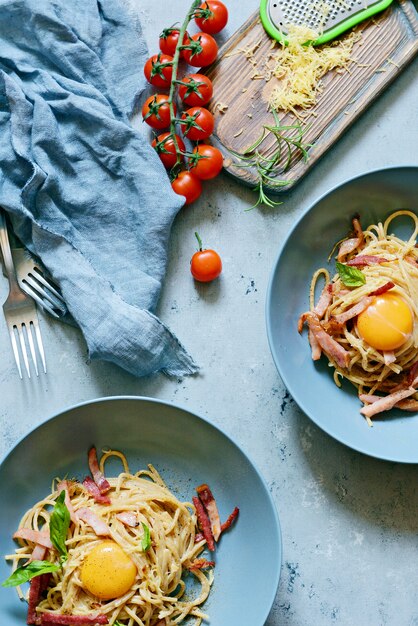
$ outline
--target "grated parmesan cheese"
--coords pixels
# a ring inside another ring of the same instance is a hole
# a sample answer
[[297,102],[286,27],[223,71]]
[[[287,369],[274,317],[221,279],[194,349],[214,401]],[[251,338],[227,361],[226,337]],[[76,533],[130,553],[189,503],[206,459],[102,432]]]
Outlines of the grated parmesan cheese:
[[321,79],[328,71],[339,67],[338,71],[348,71],[348,66],[351,61],[351,55],[354,43],[359,39],[359,35],[353,32],[343,39],[327,46],[315,47],[311,45],[306,45],[305,41],[314,41],[318,37],[317,33],[306,27],[291,25],[287,36],[288,45],[283,45],[275,57],[276,64],[273,70],[273,74],[281,82],[272,90],[269,101],[269,109],[291,111],[297,115],[295,108],[307,109],[313,106],[322,90]]

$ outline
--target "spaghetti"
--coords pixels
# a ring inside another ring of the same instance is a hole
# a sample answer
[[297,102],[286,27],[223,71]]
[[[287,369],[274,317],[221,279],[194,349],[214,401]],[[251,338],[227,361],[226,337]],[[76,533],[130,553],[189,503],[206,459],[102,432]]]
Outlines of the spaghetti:
[[[341,387],[341,378],[346,378],[357,387],[360,399],[364,404],[361,412],[368,420],[376,414],[394,407],[411,411],[418,411],[418,272],[418,218],[412,211],[400,210],[391,214],[385,222],[370,226],[363,232],[358,217],[353,220],[353,236],[338,243],[337,272],[332,278],[326,268],[320,268],[313,276],[310,291],[310,310],[302,315],[299,321],[299,332],[307,322],[313,359],[318,360],[324,352],[334,370],[334,381]],[[405,241],[390,233],[393,221],[402,216],[410,218],[413,224],[412,235]],[[315,292],[319,279],[325,279],[325,286],[319,299],[315,305]]]
[[[57,571],[32,578],[29,599],[28,624],[105,624],[121,626],[166,626],[182,623],[187,617],[196,618],[191,622],[197,626],[207,617],[200,607],[208,597],[213,578],[213,562],[200,557],[207,543],[198,526],[201,522],[192,503],[179,501],[168,488],[152,464],[135,474],[130,472],[125,456],[116,450],[105,451],[98,465],[95,447],[89,452],[89,464],[94,481],[89,477],[82,483],[75,481],[53,481],[51,493],[25,513],[15,536],[21,545],[8,559],[13,561],[14,571],[24,571],[37,556],[46,558],[42,563],[54,562]],[[64,557],[58,558],[56,542],[48,543],[48,530],[52,541],[57,520],[51,518],[58,513],[61,523],[67,514],[68,524],[64,531]],[[124,469],[117,477],[105,479],[104,474],[105,462],[112,457],[119,457]],[[212,512],[218,515],[215,502],[207,484],[198,488],[199,501],[202,492],[211,501]],[[30,602],[35,579],[44,589],[43,597],[38,593],[36,607]],[[186,579],[191,572],[200,589],[195,596],[186,585]],[[110,550],[116,558],[109,567],[103,559]],[[48,580],[46,586],[40,579],[46,576]],[[112,584],[113,569],[118,569]]]

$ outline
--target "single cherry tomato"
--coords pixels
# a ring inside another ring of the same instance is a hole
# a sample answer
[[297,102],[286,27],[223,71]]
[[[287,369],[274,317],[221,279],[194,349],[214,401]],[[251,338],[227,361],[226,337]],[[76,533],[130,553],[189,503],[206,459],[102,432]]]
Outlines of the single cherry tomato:
[[216,177],[220,172],[223,166],[223,156],[219,149],[211,145],[201,144],[194,148],[193,153],[189,160],[190,172],[202,180],[210,179]]
[[[177,162],[177,156],[176,147],[171,132],[161,133],[156,139],[153,140],[151,145],[155,148],[162,162],[167,169],[171,169]],[[176,138],[178,147],[181,152],[185,152],[185,145],[181,137],[176,134]]]
[[171,83],[172,73],[172,67],[173,57],[165,54],[159,53],[158,55],[154,55],[147,60],[144,67],[144,73],[148,82],[158,88],[169,88]]
[[[167,28],[162,31],[159,40],[159,45],[160,49],[164,54],[174,56],[179,38],[180,29],[174,28]],[[183,45],[187,45],[190,40],[190,35],[186,32],[183,38]],[[183,56],[183,50],[180,51],[180,56]]]
[[[168,101],[169,99],[168,95],[162,94],[157,94],[149,97],[145,102],[142,108],[142,112],[143,120],[153,128],[156,129],[162,129],[167,128],[170,124],[171,119],[170,108]],[[176,108],[173,102],[174,115],[176,113]]]
[[187,170],[185,170],[180,172],[177,176],[172,182],[172,187],[175,192],[179,195],[183,195],[186,199],[185,204],[187,205],[193,202],[198,199],[202,192],[202,182]]
[[192,141],[197,141],[207,139],[212,133],[214,129],[214,116],[206,109],[202,107],[192,107],[184,112],[181,119],[185,121],[180,124],[183,135]]
[[210,282],[219,276],[222,270],[222,262],[218,253],[211,249],[202,249],[202,242],[197,232],[194,233],[198,241],[199,246],[199,250],[192,256],[190,269],[193,276],[198,282]]
[[209,65],[216,59],[218,48],[217,43],[211,35],[203,32],[196,33],[198,34],[193,35],[189,43],[192,48],[184,50],[184,58],[188,64],[197,67],[201,67]]
[[213,95],[213,86],[211,80],[206,76],[202,74],[189,74],[182,79],[183,84],[179,85],[179,88],[178,92],[180,97],[184,104],[191,106],[203,106],[207,104]]
[[194,19],[200,30],[211,34],[215,34],[221,31],[227,23],[228,19],[228,11],[225,5],[218,0],[207,0],[201,4],[195,13],[200,15]]

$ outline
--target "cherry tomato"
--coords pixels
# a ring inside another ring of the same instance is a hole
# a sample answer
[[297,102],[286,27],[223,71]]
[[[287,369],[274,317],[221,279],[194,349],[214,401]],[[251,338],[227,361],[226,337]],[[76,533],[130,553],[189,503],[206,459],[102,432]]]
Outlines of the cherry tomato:
[[206,109],[202,107],[192,107],[184,112],[182,116],[184,123],[180,123],[180,125],[183,135],[192,141],[197,141],[207,139],[212,133],[214,129],[214,116]]
[[172,182],[172,187],[175,192],[179,195],[183,195],[186,199],[185,203],[186,205],[190,204],[199,198],[202,192],[202,182],[187,170],[185,170],[180,172],[176,178]]
[[213,95],[213,86],[211,80],[206,76],[202,74],[189,74],[182,79],[182,83],[187,83],[187,85],[183,84],[179,86],[178,94],[184,104],[191,106],[203,106],[207,104]]
[[211,145],[201,144],[193,149],[193,156],[189,158],[190,172],[201,180],[207,180],[216,177],[220,172],[223,166],[223,156],[219,149]]
[[169,88],[171,83],[172,73],[172,65],[173,57],[165,54],[159,53],[158,55],[154,55],[147,60],[144,67],[144,73],[148,82],[158,88]]
[[[161,133],[156,139],[153,140],[151,145],[155,148],[162,162],[167,169],[171,169],[177,163],[177,155],[175,146],[171,132]],[[177,134],[176,136],[178,147],[183,153],[185,150],[185,145],[182,139]]]
[[211,249],[202,249],[202,242],[197,232],[195,234],[199,244],[199,250],[192,256],[190,269],[193,276],[198,282],[210,282],[219,276],[222,270],[222,262],[218,253]]
[[[176,49],[179,37],[179,29],[173,28],[167,28],[162,31],[159,40],[159,45],[160,49],[164,54],[174,56]],[[183,38],[183,45],[187,45],[190,40],[189,34],[186,32]],[[180,56],[183,56],[183,50],[180,51]]]
[[195,21],[198,27],[199,28],[206,33],[215,34],[221,31],[227,23],[228,19],[228,11],[225,5],[218,0],[207,0],[200,5],[199,9],[196,10],[196,13],[200,13],[202,17],[196,17]]
[[217,43],[211,35],[203,32],[196,33],[198,34],[193,35],[189,43],[192,47],[192,49],[184,49],[184,58],[188,64],[197,67],[201,67],[209,65],[216,59],[218,48]]
[[[142,112],[143,120],[154,129],[162,129],[167,128],[170,124],[171,117],[169,104],[168,103],[169,98],[168,95],[162,94],[158,94],[149,97],[145,102],[142,108]],[[174,110],[174,114],[176,114],[176,108],[173,103]]]

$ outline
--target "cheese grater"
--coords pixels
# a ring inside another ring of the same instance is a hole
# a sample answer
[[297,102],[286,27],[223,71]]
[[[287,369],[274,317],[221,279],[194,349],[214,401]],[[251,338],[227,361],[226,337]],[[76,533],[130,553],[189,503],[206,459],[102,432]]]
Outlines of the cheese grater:
[[320,45],[333,39],[362,21],[387,8],[393,0],[277,0],[261,0],[260,11],[260,16],[264,27],[270,36],[277,40],[286,42],[286,37],[289,25],[302,25],[308,27],[320,35],[314,43],[314,45]]

